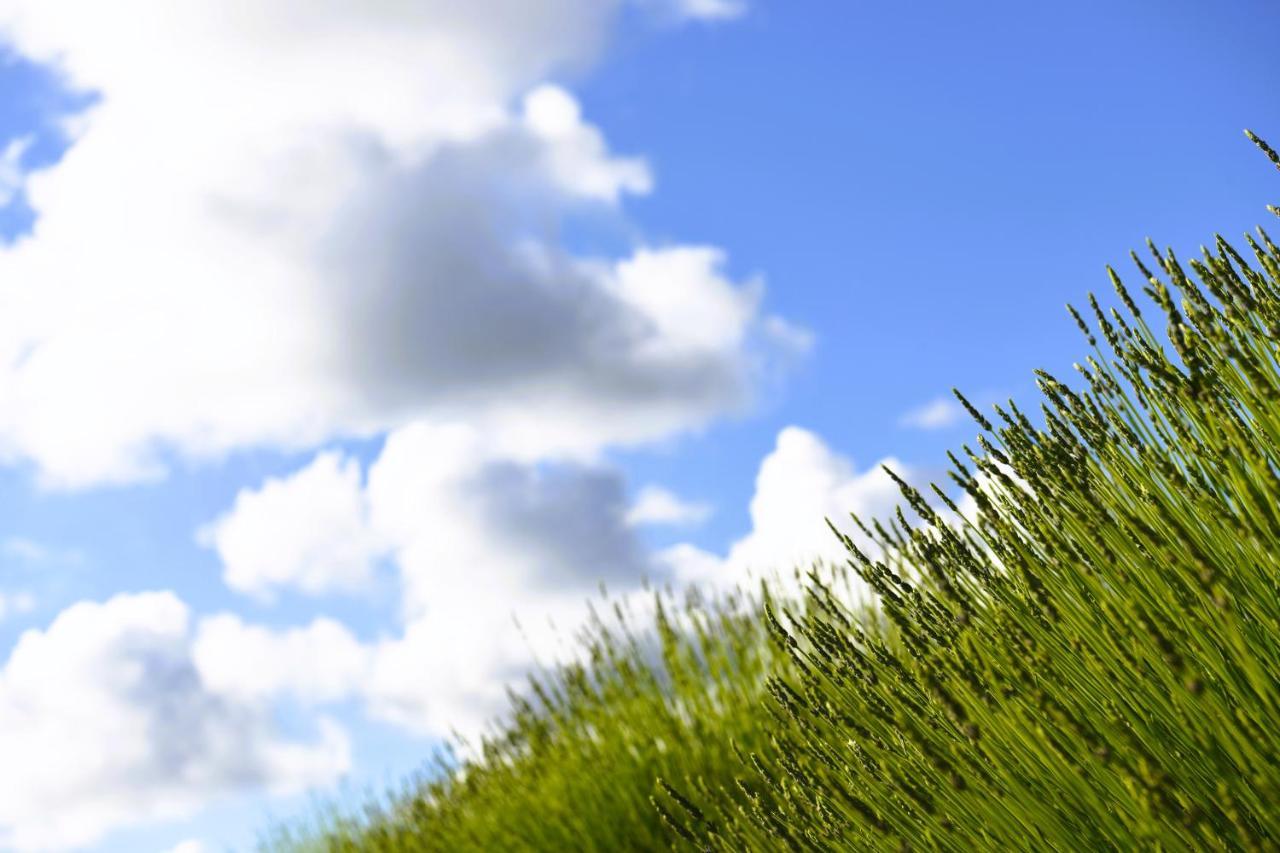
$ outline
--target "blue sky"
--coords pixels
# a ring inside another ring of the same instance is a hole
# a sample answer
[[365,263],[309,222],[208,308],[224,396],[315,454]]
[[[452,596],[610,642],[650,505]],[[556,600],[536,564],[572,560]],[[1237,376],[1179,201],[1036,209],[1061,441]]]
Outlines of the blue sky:
[[[1103,270],[1149,236],[1185,256],[1218,231],[1232,239],[1265,219],[1277,185],[1241,128],[1280,140],[1280,9],[1269,3],[913,4],[561,0],[533,5],[487,0],[469,14],[332,4],[314,22],[302,3],[220,18],[199,2],[183,13],[150,5],[149,30],[68,0],[22,2],[0,14],[10,59],[0,70],[0,265],[0,518],[0,714],[13,742],[54,767],[37,782],[0,777],[0,847],[142,850],[245,848],[272,820],[305,813],[309,797],[390,784],[416,768],[451,725],[475,729],[533,651],[544,660],[558,648],[542,617],[570,626],[600,579],[625,594],[645,575],[679,583],[732,584],[762,566],[831,553],[820,516],[892,506],[876,464],[885,458],[922,480],[973,430],[942,401],[955,384],[980,401],[1031,397],[1034,367],[1065,375],[1084,347],[1062,304],[1109,290]],[[527,627],[527,641],[505,637],[513,611]],[[193,735],[166,741],[159,719]],[[229,762],[214,737],[246,756]]]

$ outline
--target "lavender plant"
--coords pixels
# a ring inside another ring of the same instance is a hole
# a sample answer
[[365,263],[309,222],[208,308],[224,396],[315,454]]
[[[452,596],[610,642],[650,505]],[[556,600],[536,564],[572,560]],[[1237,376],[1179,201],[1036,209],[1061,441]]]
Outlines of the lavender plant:
[[[961,398],[981,429],[975,445],[951,456],[954,490],[930,486],[930,497],[899,479],[904,506],[889,520],[855,520],[874,547],[861,547],[834,525],[849,554],[849,564],[809,572],[801,595],[763,588],[709,604],[660,596],[655,648],[620,615],[610,626],[598,619],[586,641],[587,663],[539,675],[503,730],[472,760],[448,762],[430,778],[359,821],[332,818],[319,834],[275,840],[277,846],[331,850],[1152,850],[1280,850],[1280,446],[1280,250],[1261,227],[1236,247],[1222,238],[1185,263],[1149,244],[1149,259],[1133,254],[1136,280],[1107,269],[1119,306],[1088,296],[1088,312],[1069,309],[1090,347],[1072,383],[1038,371],[1042,403],[1034,416],[1010,401],[986,416]],[[873,605],[855,603],[854,583],[874,591]],[[1279,169],[1277,152],[1248,134]]]

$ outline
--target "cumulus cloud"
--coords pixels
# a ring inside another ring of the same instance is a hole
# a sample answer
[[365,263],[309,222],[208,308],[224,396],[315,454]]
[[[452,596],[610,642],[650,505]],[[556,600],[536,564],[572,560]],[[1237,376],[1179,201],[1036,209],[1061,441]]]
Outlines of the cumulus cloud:
[[[207,683],[230,695],[261,700],[287,695],[314,703],[362,694],[375,715],[440,735],[454,728],[475,731],[486,718],[502,709],[506,687],[519,681],[537,655],[557,655],[582,620],[585,602],[604,583],[618,591],[636,587],[655,566],[637,536],[623,476],[611,467],[576,462],[532,463],[513,459],[482,433],[466,425],[419,422],[389,434],[362,487],[358,463],[325,452],[294,474],[240,493],[233,507],[208,529],[235,545],[221,551],[226,573],[247,591],[288,586],[316,590],[316,579],[365,577],[371,560],[385,558],[396,567],[401,587],[401,632],[363,645],[337,623],[321,620],[289,632],[267,631],[226,615],[202,622],[194,653]],[[278,538],[271,534],[277,519],[284,519]],[[237,665],[254,659],[252,671]]]
[[[434,605],[439,593],[455,575],[469,585],[476,579],[510,577],[529,587],[593,586],[600,580],[639,577],[647,558],[634,533],[624,480],[618,471],[598,464],[521,462],[500,451],[500,444],[468,425],[418,422],[390,433],[364,484],[358,461],[329,450],[295,473],[241,490],[230,509],[200,529],[196,538],[218,551],[229,586],[254,596],[285,587],[311,593],[359,589],[370,580],[375,560],[394,556],[405,582],[404,612],[414,614]],[[420,572],[404,572],[409,564],[423,566]]]
[[[544,81],[592,62],[623,0],[499,0],[360,3],[340,0],[243,3],[138,1],[129,12],[90,0],[16,0],[0,5],[0,39],[27,58],[58,67],[68,86],[98,93],[96,104],[68,126],[75,137],[62,162],[36,173],[0,172],[0,186],[22,187],[37,217],[33,232],[0,251],[0,460],[33,462],[45,484],[67,488],[164,476],[171,457],[210,458],[244,447],[313,448],[340,437],[388,435],[380,457],[368,470],[338,452],[323,452],[301,470],[245,490],[198,537],[219,555],[229,587],[263,599],[285,588],[316,595],[361,589],[384,558],[397,568],[404,596],[396,633],[363,641],[331,619],[274,631],[223,613],[198,622],[171,593],[125,596],[66,609],[46,630],[25,633],[0,675],[0,748],[14,773],[0,773],[0,846],[35,847],[86,844],[114,825],[187,812],[218,792],[248,786],[293,788],[333,778],[349,761],[343,733],[326,722],[317,741],[284,740],[271,728],[271,704],[284,696],[312,705],[360,696],[375,715],[430,733],[470,727],[502,707],[505,687],[520,680],[533,659],[562,651],[598,582],[626,590],[656,566],[638,540],[635,525],[692,516],[691,507],[671,501],[636,518],[621,475],[600,462],[602,450],[688,431],[749,403],[754,385],[780,355],[807,347],[808,334],[763,311],[763,280],[737,274],[716,246],[639,244],[612,257],[580,257],[558,235],[574,217],[620,217],[625,198],[650,192],[655,181],[644,159],[615,153],[569,92]],[[741,5],[727,0],[684,0],[672,6],[687,18],[729,18]]]
[[188,608],[169,592],[117,596],[103,603],[83,602],[64,610],[46,629],[25,631],[0,671],[0,750],[7,757],[0,775],[0,847],[23,850],[76,847],[92,843],[110,829],[141,821],[176,817],[191,812],[220,793],[260,786],[282,792],[331,781],[350,765],[346,735],[333,723],[322,721],[318,738],[312,741],[285,740],[274,729],[269,713],[210,690],[193,660]]
[[19,0],[0,9],[0,34],[22,55],[59,66],[70,84],[101,93],[61,164],[27,177],[27,194],[39,217],[33,233],[0,255],[0,455],[35,461],[46,483],[68,487],[160,476],[171,453],[203,458],[244,446],[310,447],[336,436],[374,434],[424,417],[462,418],[510,441],[526,458],[590,454],[608,444],[640,442],[698,426],[746,401],[763,354],[804,337],[760,311],[760,283],[730,278],[721,252],[705,247],[638,248],[629,258],[581,258],[565,250],[555,236],[567,216],[610,214],[624,195],[649,192],[653,180],[643,160],[615,155],[566,90],[540,84],[550,72],[584,65],[598,52],[618,4],[604,0],[383,3],[144,3],[128,17],[90,0]]
[[340,286],[331,296],[334,326],[345,331],[333,337],[326,374],[359,393],[349,410],[384,412],[390,420],[465,419],[525,459],[590,455],[604,445],[642,442],[699,425],[748,401],[758,353],[785,350],[790,342],[760,318],[761,282],[736,283],[726,275],[724,253],[710,247],[678,246],[640,249],[619,261],[579,260],[528,234],[524,221],[503,220],[504,204],[516,204],[525,216],[555,197],[537,193],[514,199],[529,170],[504,161],[521,156],[515,151],[496,153],[477,143],[441,152],[427,168],[394,179],[394,191],[374,191],[372,203],[353,205],[327,267]]
[[844,532],[865,545],[865,538],[848,519],[851,512],[865,519],[885,516],[900,502],[900,492],[881,466],[887,466],[908,480],[914,472],[895,458],[886,458],[864,470],[858,470],[850,460],[832,450],[817,434],[791,425],[779,432],[775,446],[760,464],[750,505],[751,530],[720,556],[684,543],[667,550],[660,557],[681,579],[693,583],[703,583],[718,587],[731,587],[747,579],[804,567],[817,560],[843,562],[848,556],[823,519],[829,519]]
[[201,620],[191,649],[192,661],[208,689],[244,701],[263,702],[285,695],[310,703],[338,700],[347,695],[368,673],[370,661],[368,652],[344,625],[321,616],[306,627],[277,631],[245,624],[236,614],[221,614]]
[[272,478],[258,488],[240,490],[231,509],[196,533],[199,542],[216,550],[224,566],[223,579],[233,590],[265,598],[284,585],[310,594],[359,589],[370,580],[380,545],[369,527],[359,463],[333,452],[318,454],[308,466],[286,478]]
[[485,437],[466,425],[417,423],[391,434],[369,472],[367,489],[372,526],[392,547],[402,577],[404,613],[409,616],[444,610],[447,602],[494,601],[506,615],[522,593],[559,595],[593,589],[601,581],[635,582],[646,568],[646,554],[625,519],[629,508],[623,477],[614,468],[576,463],[521,463],[496,453]]
[[[423,735],[474,737],[508,710],[508,689],[523,689],[527,675],[537,664],[560,664],[581,655],[573,641],[587,614],[585,600],[593,591],[572,586],[556,590],[522,587],[514,574],[500,585],[485,579],[458,590],[457,595],[441,595],[432,608],[406,620],[399,634],[361,641],[338,623],[321,617],[304,626],[281,630],[247,623],[227,613],[202,620],[194,650],[196,665],[212,691],[264,709],[282,698],[311,706],[353,699],[363,702],[368,715]],[[253,668],[242,665],[247,658],[254,661]],[[489,596],[461,600],[464,595]]]
[[649,485],[640,491],[627,515],[628,522],[634,525],[693,525],[706,520],[712,514],[712,508],[709,504],[685,501],[670,491],[659,486]]
[[939,397],[904,414],[899,421],[901,425],[922,430],[940,430],[954,425],[959,422],[964,415],[964,411],[955,400],[949,397]]

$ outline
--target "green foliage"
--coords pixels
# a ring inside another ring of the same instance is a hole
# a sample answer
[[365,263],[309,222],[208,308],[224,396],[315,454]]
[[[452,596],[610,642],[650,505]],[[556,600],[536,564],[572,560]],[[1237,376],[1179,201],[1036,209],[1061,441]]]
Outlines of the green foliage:
[[[1091,347],[1075,389],[1042,371],[1039,425],[1013,403],[995,407],[996,424],[968,405],[983,432],[950,474],[972,506],[960,508],[936,485],[934,503],[900,480],[907,513],[863,529],[877,547],[862,549],[838,531],[850,554],[849,568],[811,574],[801,595],[762,592],[759,598],[659,612],[657,652],[632,630],[595,624],[588,663],[541,676],[500,739],[363,825],[319,838],[321,850],[811,849],[1036,850],[1275,850],[1280,842],[1280,448],[1280,251],[1261,228],[1239,251],[1221,238],[1185,267],[1169,252],[1133,257],[1156,329],[1116,272],[1108,270],[1123,309],[1106,309],[1090,294],[1091,323],[1071,308]],[[854,604],[847,570],[876,592],[875,606]]]
[[369,806],[361,819],[321,814],[319,826],[302,832],[282,830],[266,846],[273,849],[343,851],[587,850],[668,849],[670,832],[650,798],[661,789],[657,779],[673,779],[706,797],[701,780],[718,786],[738,765],[730,739],[760,749],[758,718],[766,674],[781,664],[769,645],[755,596],[738,593],[713,603],[655,591],[652,612],[639,617],[617,602],[608,620],[594,615],[582,638],[583,662],[534,675],[525,694],[511,696],[512,714],[498,735],[487,738],[468,760],[443,757],[426,779],[385,806]]

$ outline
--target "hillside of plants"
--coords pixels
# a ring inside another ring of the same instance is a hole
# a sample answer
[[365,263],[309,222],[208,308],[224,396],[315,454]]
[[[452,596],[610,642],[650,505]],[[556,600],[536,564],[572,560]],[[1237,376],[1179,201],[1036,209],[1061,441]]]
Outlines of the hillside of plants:
[[[920,489],[901,480],[902,505],[890,519],[852,519],[865,534],[856,542],[832,526],[847,548],[847,564],[798,568],[799,582],[748,589],[718,600],[678,591],[655,591],[657,618],[638,619],[621,603],[601,609],[584,638],[582,661],[532,677],[501,729],[470,754],[446,755],[401,792],[356,814],[322,814],[313,826],[280,828],[263,846],[277,850],[374,851],[864,850],[1259,851],[1280,849],[1280,249],[1263,228],[1234,242],[1217,236],[1192,260],[1148,246],[1124,273],[1108,269],[1112,294],[1088,296],[1072,313],[1085,338],[1074,376],[1037,375],[1041,400],[981,411],[965,402],[981,434],[951,455],[950,481]],[[1280,155],[1249,134],[1278,169]]]

